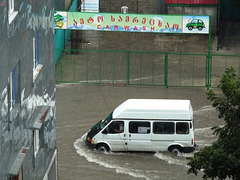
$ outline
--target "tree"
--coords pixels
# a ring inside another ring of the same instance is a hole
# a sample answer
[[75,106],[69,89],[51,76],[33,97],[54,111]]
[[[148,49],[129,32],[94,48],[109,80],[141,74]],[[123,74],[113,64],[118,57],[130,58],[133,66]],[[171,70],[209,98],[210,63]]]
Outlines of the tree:
[[224,125],[219,127],[213,127],[213,133],[219,138],[210,146],[206,147],[195,153],[193,157],[188,158],[189,160],[188,164],[190,167],[187,174],[194,173],[196,176],[201,169],[204,172],[203,179],[211,178],[212,179],[220,179],[231,178],[236,180],[240,179],[240,79],[236,77],[236,72],[233,67],[226,69],[225,73],[221,79],[219,87],[222,92],[221,94],[217,95],[213,90],[209,90],[207,94],[208,99],[213,102],[212,106],[216,108],[219,112],[219,118],[224,119]]

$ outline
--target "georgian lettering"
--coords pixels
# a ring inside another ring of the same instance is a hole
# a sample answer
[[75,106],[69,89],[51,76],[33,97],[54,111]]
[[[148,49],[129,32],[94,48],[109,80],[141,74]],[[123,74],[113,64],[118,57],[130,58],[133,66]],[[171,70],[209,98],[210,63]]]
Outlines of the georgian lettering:
[[[70,15],[67,17],[71,17],[69,22],[67,21],[66,25],[71,28],[75,26],[76,28],[82,26],[86,29],[92,30],[93,29],[97,30],[118,31],[136,31],[134,32],[140,31],[142,32],[155,31],[159,33],[169,32],[170,33],[185,33],[184,31],[180,31],[184,25],[180,19],[180,17],[176,17],[176,20],[171,17],[159,16],[152,15],[126,14],[113,14],[107,13],[109,14],[93,13],[85,13],[87,14],[75,15]],[[84,27],[85,23],[88,26]]]
[[80,18],[80,24],[84,24],[84,19],[82,18]]
[[88,20],[87,20],[89,24],[93,23],[94,21],[95,20],[91,17],[90,16]]
[[176,30],[174,29],[178,30],[179,29],[179,25],[178,24],[174,24],[173,26],[173,30]]
[[77,21],[76,20],[72,20],[74,21],[73,25],[76,26],[77,26]]
[[112,15],[111,17],[111,21],[114,22],[115,22],[115,19]]
[[143,17],[142,24],[145,24],[146,22],[146,18],[144,18]]
[[159,19],[158,27],[162,27],[162,23]]
[[118,21],[121,22],[123,21],[122,17],[120,15]]
[[136,16],[134,19],[133,17],[133,23],[138,23],[139,21]]
[[129,22],[130,21],[130,17],[128,16],[126,16],[126,20],[124,21]]
[[155,20],[154,19],[150,19],[149,24],[151,25],[155,25]]
[[97,19],[99,23],[102,22],[103,22],[104,18],[103,20],[103,16],[98,16]]
[[170,26],[168,22],[167,21],[167,25],[165,25],[165,28],[169,28]]

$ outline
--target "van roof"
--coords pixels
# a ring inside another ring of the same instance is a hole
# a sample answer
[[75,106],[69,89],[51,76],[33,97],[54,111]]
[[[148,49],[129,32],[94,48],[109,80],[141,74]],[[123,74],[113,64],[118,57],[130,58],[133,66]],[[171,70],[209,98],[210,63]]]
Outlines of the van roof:
[[183,100],[163,99],[128,99],[116,108],[113,112],[113,119],[162,119],[169,120],[167,119],[185,120],[189,120],[193,119],[193,112],[191,104],[189,100]]

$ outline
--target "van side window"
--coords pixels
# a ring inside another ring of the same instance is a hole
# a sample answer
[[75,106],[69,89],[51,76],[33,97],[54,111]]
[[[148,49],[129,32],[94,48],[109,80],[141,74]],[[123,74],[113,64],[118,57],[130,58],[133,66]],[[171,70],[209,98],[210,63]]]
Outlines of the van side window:
[[176,133],[179,134],[189,134],[189,124],[185,122],[179,122],[177,123],[176,124]]
[[154,122],[153,125],[153,133],[156,134],[174,134],[174,122]]
[[129,132],[132,133],[145,134],[149,134],[150,132],[150,122],[131,121],[129,124]]
[[124,132],[124,121],[113,121],[107,128],[107,132],[111,134],[115,134]]

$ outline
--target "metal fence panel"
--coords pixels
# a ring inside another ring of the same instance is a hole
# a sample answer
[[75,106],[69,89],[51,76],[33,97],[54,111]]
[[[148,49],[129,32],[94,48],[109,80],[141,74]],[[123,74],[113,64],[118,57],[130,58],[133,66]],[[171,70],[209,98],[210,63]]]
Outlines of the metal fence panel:
[[164,54],[157,53],[153,53],[141,52],[142,53],[136,52],[131,52],[129,58],[129,84],[136,85],[154,85],[163,86],[164,84]]
[[168,86],[182,86],[201,87],[205,87],[206,85],[206,78],[207,70],[206,66],[207,62],[206,59],[206,55],[188,54],[168,54]]
[[126,83],[126,52],[119,52],[99,51],[69,50],[64,50],[61,57],[56,67],[56,81],[59,82],[87,83]]
[[126,64],[125,53],[123,52],[102,52],[101,55],[101,61],[99,64],[99,65],[101,68],[100,76],[101,80],[101,83],[125,83],[126,79]]
[[62,54],[55,68],[56,78],[56,82],[81,83],[118,83],[130,85],[168,86],[185,87],[217,87],[227,67],[233,66],[236,70],[238,77],[240,77],[240,55],[226,55],[212,54],[209,60],[207,54],[195,54],[177,53],[145,52],[121,51],[99,50],[74,50],[60,49]]
[[70,51],[66,51],[64,50],[55,69],[56,79],[57,82],[74,82],[75,80],[75,76],[74,69],[75,71],[74,63],[76,56],[74,56],[69,53],[71,53]]
[[220,81],[222,77],[225,72],[226,68],[228,68],[232,66],[236,71],[237,77],[239,77],[240,79],[240,56],[230,55],[221,55],[213,54],[211,60],[212,58],[211,71],[211,79],[210,83],[211,87],[216,87],[218,86]]

